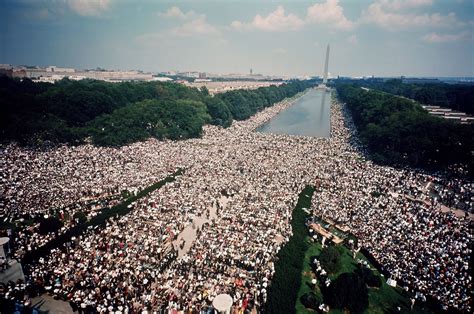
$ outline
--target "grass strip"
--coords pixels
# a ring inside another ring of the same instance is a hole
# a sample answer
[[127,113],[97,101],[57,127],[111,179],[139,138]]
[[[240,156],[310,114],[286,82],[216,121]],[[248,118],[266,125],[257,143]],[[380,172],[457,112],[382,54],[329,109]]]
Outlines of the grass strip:
[[311,208],[311,199],[315,189],[311,186],[306,186],[300,194],[296,207],[293,209],[291,225],[293,234],[277,255],[277,260],[275,263],[275,273],[269,291],[267,306],[267,313],[283,313],[287,314],[295,312],[295,307],[297,294],[301,284],[301,275],[305,254],[308,248],[308,244],[305,240],[307,235],[305,221],[309,216],[302,208]]

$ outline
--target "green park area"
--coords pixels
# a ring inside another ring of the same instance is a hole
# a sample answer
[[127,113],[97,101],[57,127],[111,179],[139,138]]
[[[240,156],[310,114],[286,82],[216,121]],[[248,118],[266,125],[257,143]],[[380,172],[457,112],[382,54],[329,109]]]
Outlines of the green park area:
[[[324,313],[319,308],[320,304],[325,304],[330,313],[433,313],[426,305],[417,302],[411,310],[410,295],[399,287],[392,287],[386,283],[387,279],[371,264],[363,254],[358,252],[354,259],[351,249],[343,243],[336,245],[326,245],[324,249],[319,241],[314,241],[309,235],[308,229],[305,224],[310,215],[308,210],[311,206],[311,200],[315,191],[313,187],[308,186],[300,193],[298,202],[293,211],[292,218],[292,226],[293,234],[277,255],[278,259],[275,264],[275,274],[270,287],[267,308],[269,313]],[[317,259],[321,267],[328,273],[324,276],[316,275],[318,271],[314,259]],[[328,287],[325,282],[328,278],[331,282]],[[352,239],[349,235],[346,239]],[[316,284],[312,283],[315,278]]]
[[107,146],[116,147],[146,140],[150,138],[177,140],[200,137],[206,124],[227,127],[231,125],[233,120],[245,120],[256,113],[281,101],[286,98],[292,97],[314,85],[314,81],[290,81],[278,86],[261,87],[253,90],[234,90],[212,96],[206,88],[191,88],[181,84],[162,82],[127,82],[115,83],[93,80],[85,80],[77,81],[64,79],[53,84],[45,83],[35,83],[28,79],[19,80],[1,76],[0,81],[0,143],[16,142],[21,145],[34,146],[65,144],[78,145],[89,143],[99,146]]
[[[325,283],[314,274],[311,263],[315,256],[322,262],[322,246],[320,242],[315,242],[308,236],[306,240],[308,248],[305,254],[301,275],[301,283],[298,291],[296,303],[296,313],[311,313],[318,312],[318,308],[314,309],[305,307],[303,303],[315,305],[333,303],[335,302],[327,299],[334,298],[357,304],[345,305],[353,308],[350,313],[433,313],[428,309],[417,303],[411,310],[411,305],[410,298],[404,290],[399,287],[394,288],[386,283],[386,279],[369,263],[363,254],[358,252],[354,260],[351,250],[343,245],[333,246],[329,248],[326,246],[325,250],[336,252],[337,260],[333,257],[330,261],[334,264],[329,267],[335,270],[332,272],[328,272],[328,277],[331,281],[331,285],[335,285],[342,274],[356,274],[356,277],[361,277],[361,273],[360,269],[364,269],[362,277],[366,276],[370,277],[369,282],[365,280],[364,285],[367,289],[367,303],[365,300],[365,289],[355,289],[357,286],[357,282],[353,283],[349,281],[344,282],[344,287],[339,287],[332,289],[326,289],[326,294],[323,293]],[[330,308],[329,313],[347,313],[347,308],[340,303],[341,308]],[[358,260],[363,260],[369,265],[370,269],[365,266],[360,266]],[[348,296],[337,295],[338,291],[342,294],[346,293],[353,294]],[[318,283],[313,287],[312,281],[315,277]],[[314,299],[307,300],[310,295]],[[329,295],[335,292],[334,296]],[[350,286],[354,283],[354,287]]]

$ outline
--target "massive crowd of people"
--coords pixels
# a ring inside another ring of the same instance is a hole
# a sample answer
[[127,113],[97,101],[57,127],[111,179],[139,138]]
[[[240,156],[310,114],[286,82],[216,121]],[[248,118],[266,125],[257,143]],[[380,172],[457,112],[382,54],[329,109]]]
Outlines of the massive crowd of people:
[[[244,121],[236,122],[226,129],[206,125],[203,138],[180,141],[146,141],[117,149],[86,146],[60,148],[37,152],[10,145],[1,148],[2,216],[12,221],[26,213],[47,214],[51,208],[60,208],[66,211],[81,201],[117,195],[121,191],[139,189],[158,181],[180,167],[186,171],[174,181],[135,202],[129,214],[109,220],[104,228],[91,229],[81,236],[54,250],[46,257],[26,268],[26,282],[0,292],[10,298],[27,302],[33,291],[45,291],[69,301],[72,307],[88,312],[138,312],[146,310],[205,311],[212,307],[212,301],[217,294],[226,293],[232,296],[235,310],[264,309],[269,285],[273,275],[276,254],[291,235],[290,218],[299,193],[306,185],[318,183],[318,190],[313,199],[313,213],[348,226],[364,247],[402,284],[415,293],[435,296],[446,306],[469,311],[471,282],[469,268],[470,246],[469,219],[442,212],[437,208],[442,199],[433,197],[433,191],[425,187],[430,184],[441,185],[442,179],[407,169],[402,170],[378,166],[364,159],[363,149],[357,142],[353,125],[343,106],[334,101],[331,107],[331,135],[330,139],[258,133],[254,129],[291,105],[293,101],[284,101]],[[206,219],[205,223],[197,227],[195,237],[183,239],[193,244],[181,255],[176,240],[186,227],[193,225],[197,218]],[[461,189],[450,186],[449,191],[457,195],[455,199],[465,199],[464,193],[473,187],[464,183]]]
[[[27,252],[38,248],[78,223],[78,212],[89,220],[103,210],[119,203],[124,199],[124,195],[129,195],[168,176],[177,167],[176,160],[165,158],[160,152],[163,144],[155,140],[144,143],[138,143],[118,149],[96,147],[89,145],[74,147],[65,146],[54,149],[49,148],[42,151],[21,148],[13,144],[0,148],[0,192],[0,219],[4,224],[17,222],[18,226],[13,238],[16,249],[13,255],[19,259]],[[40,233],[40,222],[46,217],[58,217],[63,225],[58,232]]]
[[[397,169],[376,165],[369,161],[362,161],[360,152],[347,150],[345,154],[332,157],[332,161],[323,171],[326,175],[327,180],[323,180],[319,192],[313,198],[314,213],[319,216],[349,227],[351,231],[359,240],[359,245],[367,249],[377,261],[400,284],[424,301],[427,296],[435,297],[446,308],[465,310],[470,309],[471,297],[471,276],[469,267],[471,251],[471,217],[467,214],[458,218],[452,211],[444,212],[440,210],[441,205],[439,194],[434,194],[428,187],[443,180],[432,175],[406,169]],[[468,193],[472,193],[472,185],[460,180],[464,186],[460,188],[456,198],[465,198],[463,189],[471,189]],[[346,116],[345,122],[350,124],[350,117]],[[472,212],[472,199],[469,205]],[[351,147],[358,147],[355,142]],[[348,130],[355,130],[349,126]]]

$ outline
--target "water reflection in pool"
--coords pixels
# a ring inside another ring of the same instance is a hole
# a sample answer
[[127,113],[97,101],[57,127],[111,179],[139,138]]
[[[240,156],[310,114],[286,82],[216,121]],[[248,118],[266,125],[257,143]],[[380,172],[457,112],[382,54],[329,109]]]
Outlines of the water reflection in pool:
[[312,89],[303,96],[293,105],[280,113],[265,124],[256,129],[258,132],[293,135],[299,135],[328,138],[330,135],[330,100],[331,102],[330,92],[320,90]]

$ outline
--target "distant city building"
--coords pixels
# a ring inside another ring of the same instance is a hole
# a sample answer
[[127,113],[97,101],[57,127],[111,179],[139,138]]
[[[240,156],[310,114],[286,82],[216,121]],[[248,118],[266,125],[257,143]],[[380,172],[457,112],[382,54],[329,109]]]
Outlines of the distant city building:
[[372,77],[366,78],[365,79],[366,81],[371,82],[384,82],[388,80],[385,78],[370,76]]
[[78,71],[72,68],[62,68],[54,66],[49,66],[45,68],[36,67],[14,68],[9,70],[4,67],[5,69],[0,68],[0,76],[3,71],[5,75],[12,77],[16,77],[20,78],[27,77],[35,81],[42,82],[49,82],[53,83],[64,78],[68,78],[72,80],[93,79],[113,82],[132,81],[150,81],[154,79],[153,75],[150,73],[145,73],[138,71],[112,71],[100,69],[96,70],[90,70]]
[[240,80],[232,81],[228,80],[224,81],[213,81],[209,79],[195,79],[194,82],[189,82],[185,80],[176,81],[190,87],[201,88],[205,86],[212,95],[229,91],[233,90],[244,89],[256,89],[262,87],[267,87],[273,85],[277,86],[284,83],[283,81],[270,81],[252,80],[248,81]]
[[12,73],[12,77],[15,78],[23,78],[27,77],[27,73],[25,69],[13,69]]
[[191,78],[199,78],[200,72],[192,71],[188,71],[186,72],[177,72],[177,74],[175,75],[179,76]]
[[57,81],[61,80],[66,76],[61,75],[53,74],[55,75],[47,76],[43,76],[33,79],[34,82],[41,82],[50,83],[54,83]]
[[198,76],[199,79],[206,79],[207,77],[205,72],[200,72]]
[[23,78],[27,77],[27,73],[25,69],[20,68],[16,68],[0,67],[0,76],[6,76],[12,78]]
[[216,79],[235,80],[271,80],[286,79],[285,77],[279,76],[265,76],[261,74],[253,74],[253,71],[252,74],[241,74],[237,73],[223,74],[207,74],[208,78]]
[[437,84],[442,82],[438,79],[434,78],[406,78],[405,76],[401,76],[402,83],[407,84]]
[[199,79],[195,79],[194,82],[210,82],[213,80],[204,78],[197,78]]
[[64,68],[53,66],[49,66],[47,67],[46,68],[46,72],[51,72],[70,73],[74,73],[75,71],[75,69],[71,68]]
[[158,81],[162,82],[173,81],[173,79],[168,77],[153,77],[152,81]]

